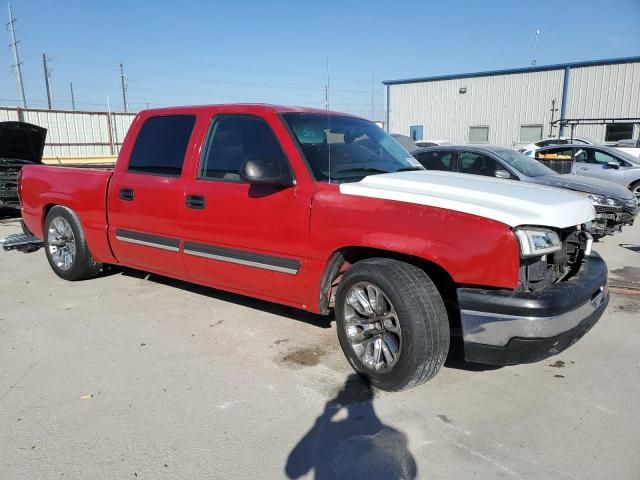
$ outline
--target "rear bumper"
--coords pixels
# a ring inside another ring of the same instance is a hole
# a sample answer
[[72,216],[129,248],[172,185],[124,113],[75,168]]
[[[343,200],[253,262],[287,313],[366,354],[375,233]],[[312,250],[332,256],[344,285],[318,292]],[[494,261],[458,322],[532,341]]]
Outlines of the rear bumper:
[[609,301],[609,294],[606,286],[607,276],[606,264],[599,255],[593,253],[583,264],[580,272],[568,281],[558,283],[539,292],[521,292],[465,288],[458,289],[458,300],[460,309],[465,356],[467,361],[498,365],[506,365],[535,362],[559,353],[580,339],[601,317]]

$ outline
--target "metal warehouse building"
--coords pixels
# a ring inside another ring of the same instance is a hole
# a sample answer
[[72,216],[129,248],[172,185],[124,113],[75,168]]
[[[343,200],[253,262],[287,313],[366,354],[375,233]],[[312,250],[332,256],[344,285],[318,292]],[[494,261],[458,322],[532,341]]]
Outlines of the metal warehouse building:
[[[558,126],[552,127],[551,122],[558,119],[615,118],[640,118],[640,57],[612,59],[504,70],[385,81],[386,111],[386,125],[389,132],[408,135],[417,140],[438,139],[461,143],[486,143],[510,147],[516,147],[551,136],[570,135],[569,130]],[[576,125],[574,133],[576,137],[588,137],[602,142],[639,137],[638,125],[633,122],[615,124],[612,120],[599,125]]]

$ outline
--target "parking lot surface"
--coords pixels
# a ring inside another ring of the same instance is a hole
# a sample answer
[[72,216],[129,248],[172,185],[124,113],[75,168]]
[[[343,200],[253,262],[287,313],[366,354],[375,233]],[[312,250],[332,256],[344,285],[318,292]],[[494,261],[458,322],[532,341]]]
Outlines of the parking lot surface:
[[[340,351],[332,319],[136,271],[113,268],[94,280],[68,283],[53,275],[42,250],[33,254],[0,252],[0,479],[222,478],[227,479],[331,478],[520,479],[640,479],[640,296],[614,293],[606,314],[580,342],[561,354],[540,363],[495,369],[476,368],[452,358],[431,382],[402,394],[373,391],[356,378]],[[595,245],[609,263],[612,285],[640,286],[640,224]],[[0,237],[19,231],[19,223],[5,214],[0,219]]]

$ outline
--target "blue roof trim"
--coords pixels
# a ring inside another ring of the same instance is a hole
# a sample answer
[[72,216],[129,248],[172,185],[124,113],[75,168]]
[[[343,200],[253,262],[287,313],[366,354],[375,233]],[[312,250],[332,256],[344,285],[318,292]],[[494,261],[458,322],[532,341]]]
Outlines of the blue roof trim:
[[475,72],[459,74],[455,74],[394,80],[386,80],[382,82],[385,85],[403,84],[456,79],[490,76],[506,75],[522,73],[538,72],[554,70],[561,70],[567,68],[574,68],[596,66],[632,63],[640,62],[640,55],[633,57],[627,57],[578,62],[539,66],[525,67],[521,68]]

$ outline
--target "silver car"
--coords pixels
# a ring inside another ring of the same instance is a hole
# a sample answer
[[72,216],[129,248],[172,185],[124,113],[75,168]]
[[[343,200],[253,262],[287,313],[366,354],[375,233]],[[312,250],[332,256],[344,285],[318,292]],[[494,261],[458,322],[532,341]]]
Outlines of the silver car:
[[440,170],[501,178],[572,190],[588,197],[596,209],[596,218],[589,228],[589,232],[599,237],[619,231],[623,226],[633,224],[639,212],[638,201],[629,190],[613,182],[569,174],[559,174],[528,156],[510,149],[485,145],[464,145],[458,146],[429,147],[413,150],[412,155],[428,170]]
[[566,159],[572,173],[611,181],[630,189],[640,200],[640,160],[632,155],[615,148],[601,145],[570,144],[553,146],[537,149],[534,154],[536,159],[546,165],[555,159]]

